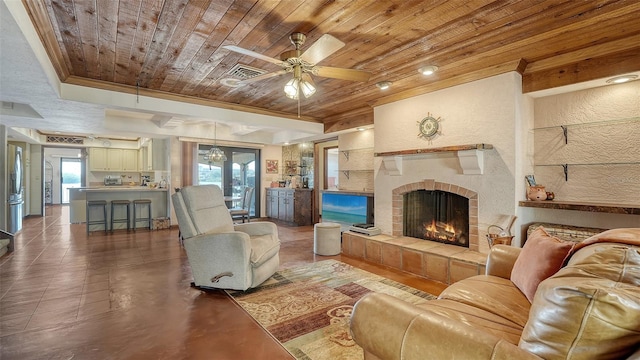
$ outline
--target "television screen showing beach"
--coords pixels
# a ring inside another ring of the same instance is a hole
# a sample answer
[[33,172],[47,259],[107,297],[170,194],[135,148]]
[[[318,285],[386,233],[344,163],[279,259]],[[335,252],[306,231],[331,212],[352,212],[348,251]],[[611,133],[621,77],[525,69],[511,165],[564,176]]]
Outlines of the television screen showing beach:
[[324,193],[322,199],[322,221],[332,221],[351,224],[363,223],[367,222],[367,196],[330,194]]

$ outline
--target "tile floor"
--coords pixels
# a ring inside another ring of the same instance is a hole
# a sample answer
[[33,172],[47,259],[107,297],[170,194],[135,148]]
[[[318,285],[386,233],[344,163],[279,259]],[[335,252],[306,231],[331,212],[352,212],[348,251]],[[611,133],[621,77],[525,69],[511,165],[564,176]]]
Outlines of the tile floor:
[[[23,230],[16,236],[15,251],[0,258],[0,359],[292,359],[287,351],[221,291],[204,292],[190,287],[191,275],[186,256],[179,244],[177,228],[157,231],[140,230],[136,232],[116,231],[113,235],[96,232],[86,236],[84,224],[70,224],[68,206],[48,206],[44,217],[25,218]],[[313,226],[293,227],[279,224],[279,235],[281,239],[281,266],[285,267],[332,258],[340,260],[434,294],[438,294],[445,286],[378,265],[339,255],[331,257],[313,255]]]

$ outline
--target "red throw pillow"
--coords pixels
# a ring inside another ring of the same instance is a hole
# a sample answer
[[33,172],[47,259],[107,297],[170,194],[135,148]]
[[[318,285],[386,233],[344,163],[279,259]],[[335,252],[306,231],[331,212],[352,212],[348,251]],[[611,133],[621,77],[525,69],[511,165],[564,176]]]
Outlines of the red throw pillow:
[[511,280],[524,294],[530,302],[532,302],[539,283],[557,272],[563,265],[569,253],[575,245],[575,243],[561,240],[548,234],[543,227],[540,227],[532,233],[525,243],[514,265],[511,275]]

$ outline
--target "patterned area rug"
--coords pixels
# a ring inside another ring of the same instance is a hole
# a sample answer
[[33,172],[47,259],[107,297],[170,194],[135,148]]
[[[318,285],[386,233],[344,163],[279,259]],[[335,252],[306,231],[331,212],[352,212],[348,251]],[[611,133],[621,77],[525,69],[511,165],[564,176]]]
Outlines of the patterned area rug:
[[353,306],[361,297],[370,292],[379,292],[388,294],[412,303],[416,303],[436,298],[435,296],[399,283],[334,260],[326,260],[302,266],[286,269],[278,272],[258,288],[243,291],[227,291],[232,298],[278,340],[298,359],[312,360],[329,359],[363,359],[363,351],[351,338],[349,330],[349,320]]

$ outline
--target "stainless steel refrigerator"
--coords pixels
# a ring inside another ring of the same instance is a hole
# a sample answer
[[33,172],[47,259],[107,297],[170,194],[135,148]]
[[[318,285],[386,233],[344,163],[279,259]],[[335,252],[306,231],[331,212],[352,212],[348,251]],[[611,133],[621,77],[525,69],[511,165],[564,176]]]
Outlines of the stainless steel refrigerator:
[[9,174],[9,178],[7,182],[8,190],[7,218],[8,232],[15,234],[22,228],[23,210],[24,199],[23,196],[23,159],[22,148],[15,145],[9,144],[7,154],[7,173]]

